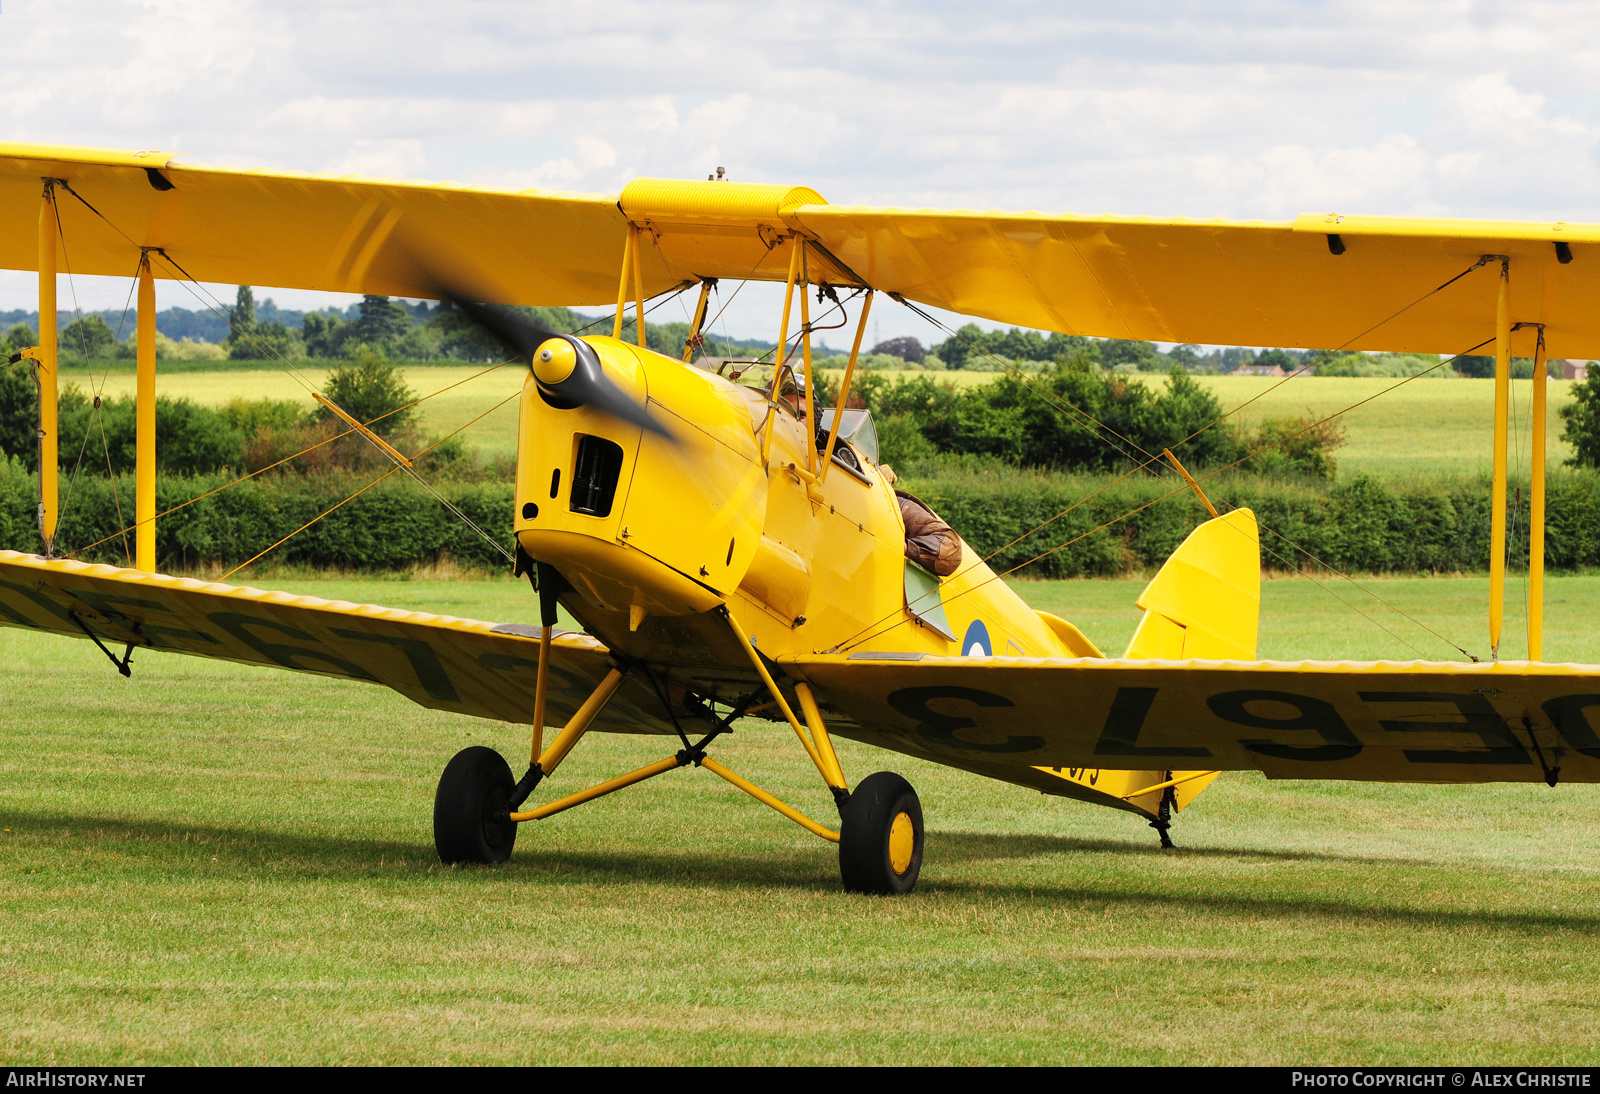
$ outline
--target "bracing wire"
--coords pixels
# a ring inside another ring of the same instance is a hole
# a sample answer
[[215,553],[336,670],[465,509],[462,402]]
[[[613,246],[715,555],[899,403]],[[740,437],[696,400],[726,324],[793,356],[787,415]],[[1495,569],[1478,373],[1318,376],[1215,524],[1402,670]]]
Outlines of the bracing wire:
[[[310,446],[163,511],[151,519],[158,520],[223,491],[274,469],[356,432],[352,427],[335,434]],[[512,358],[489,367],[376,417],[362,424],[370,427],[393,415],[416,406],[428,400],[499,369],[516,359]],[[97,547],[131,530],[131,526],[80,548],[62,557],[71,558]],[[509,401],[509,398],[496,405],[495,410]],[[481,419],[481,415],[467,425],[471,425]]]
[[[59,513],[63,519],[69,509],[86,449],[89,432],[85,430],[68,484],[66,493],[60,505]],[[94,396],[94,405],[98,419],[101,393],[109,381],[110,365],[108,361],[105,378],[96,390],[92,362],[89,367],[91,390]],[[116,331],[116,340],[120,342],[128,311],[131,306],[134,291],[137,286],[137,269],[134,278],[130,283],[129,293]],[[74,287],[69,276],[69,289]],[[65,244],[63,239],[63,252],[65,255]]]
[[[449,511],[510,561],[515,557],[497,540],[435,489],[412,468],[397,464],[413,480]],[[149,249],[146,253],[155,255],[179,272],[193,288],[186,284],[186,290],[220,318],[232,320],[232,316],[208,289],[161,249]],[[267,342],[251,332],[243,332],[246,337],[253,339],[283,371],[297,381],[310,393],[315,393],[317,389],[299,369],[293,366]],[[87,208],[131,243],[135,242],[108,218],[63,181],[62,186]],[[123,524],[119,497],[117,503],[118,523]],[[209,303],[194,289],[198,289],[211,299]],[[110,467],[109,448],[107,444],[108,469]],[[125,555],[127,536],[123,535]],[[115,497],[116,489],[113,481],[113,492]]]
[[[1174,450],[1186,444],[1298,376],[1305,373],[1486,264],[1487,258],[1481,258],[1473,264],[1361,332],[1348,339],[1335,349],[1326,351],[1314,361],[1305,364],[1256,395],[1212,420],[1171,446]],[[1081,408],[1058,400],[1013,363],[1008,363],[1007,368],[1022,382],[1047,402],[1082,417],[1143,454],[1147,458],[1144,466],[1159,465],[1159,457],[1119,434]],[[970,348],[998,363],[1000,359],[974,342],[959,331],[954,331],[923,309],[895,294],[891,294],[897,302],[949,336],[958,338]],[[1137,463],[1128,452],[1120,453]]]
[[[101,391],[95,380],[94,365],[89,356],[81,306],[78,300],[63,220],[57,208],[55,218],[63,265],[73,302],[73,311],[78,328],[80,351],[88,368],[94,416],[101,437],[108,475],[108,482],[113,498],[119,526],[124,521],[120,503],[120,494],[113,469],[108,438],[104,426]],[[67,500],[70,501],[88,436],[85,430],[85,445],[80,446],[79,459],[69,480]],[[127,537],[122,535],[122,547],[126,562],[131,566],[132,558],[128,548]],[[64,505],[57,510],[59,520],[66,510]],[[109,380],[109,363],[102,384]],[[59,377],[59,360],[56,365]]]
[[[979,562],[985,562],[1022,540],[1027,538],[1105,490],[1141,471],[1151,472],[1158,480],[1165,480],[1164,469],[1159,462],[1159,458],[1137,444],[1104,426],[1081,409],[1055,399],[1054,394],[1036,384],[1021,370],[1016,368],[1014,364],[1002,362],[969,338],[957,331],[952,331],[944,324],[915,305],[897,296],[897,301],[949,336],[960,338],[972,349],[1000,363],[1004,363],[1009,370],[1014,372],[1021,381],[1049,404],[1064,412],[1079,414],[1105,429],[1145,455],[1147,459],[1141,463],[1125,450],[1118,449],[1119,453],[1137,465],[1133,469],[1083,498],[1067,509],[994,551]],[[1315,361],[1306,364],[1267,389],[1198,429],[1177,444],[1181,445],[1187,443],[1207,430],[1241,410],[1246,406],[1269,393],[1296,376],[1300,375],[1394,319],[1487,263],[1487,258],[1480,258],[1477,262],[1448,279],[1364,331],[1347,340],[1337,349],[1326,351]],[[1438,638],[1446,644],[1476,661],[1476,658],[1456,644],[1451,642],[1397,607],[1376,592],[1363,586],[1349,575],[1316,559],[1314,555],[1306,549],[1295,544],[1280,532],[1266,526],[1258,522],[1258,526],[1285,541],[1360,590],[1387,608],[1406,618],[1414,624]],[[1446,362],[1441,363],[1416,375],[1424,375]],[[1338,413],[1343,413],[1362,404],[1358,403]],[[1307,430],[1301,430],[1292,436],[1299,436]],[[1475,349],[1486,343],[1480,343]],[[1152,471],[1152,464],[1157,469]],[[1287,441],[1293,437],[1283,439]],[[1462,353],[1472,352],[1468,350]]]
[[224,581],[240,570],[252,564],[295,536],[305,531],[324,518],[387,479],[401,469],[402,465],[396,464],[352,494],[331,506],[295,530],[244,562],[237,565],[223,574],[217,581]]
[[[161,248],[146,248],[136,241],[63,180],[56,181],[86,208],[143,253],[158,258],[182,275],[181,279],[190,282],[184,286],[204,309],[233,325],[234,317],[230,309],[219,301],[210,291]],[[244,332],[277,366],[311,392],[317,390],[305,375],[272,347],[270,343],[251,332]],[[194,290],[200,289],[204,296]]]
[[[1394,639],[1417,654],[1419,659],[1425,658],[1424,652],[1411,642],[1354,603],[1339,595],[1336,590],[1320,581],[1314,575],[1270,547],[1263,545],[1265,550],[1300,576],[1305,577],[1351,610],[1365,618]],[[1275,535],[1282,536],[1271,529],[1265,529]],[[1291,549],[1299,549],[1292,544]]]
[[[1524,443],[1531,443],[1531,387],[1532,377],[1530,373],[1530,389],[1528,403],[1530,418],[1525,429],[1517,406],[1516,393],[1517,387],[1514,375],[1508,375],[1508,481],[1516,486],[1507,500],[1510,509],[1507,520],[1504,567],[1509,571],[1513,560],[1525,553],[1517,549],[1518,528],[1522,517]],[[1525,619],[1531,602],[1530,574],[1525,566],[1522,571],[1523,604]],[[1515,372],[1508,359],[1508,372]],[[1531,461],[1531,450],[1527,455]],[[1531,535],[1531,517],[1529,529]]]
[[[1149,471],[1159,479],[1165,480],[1161,470],[1151,470],[1152,465],[1155,464],[1158,458],[1154,456],[1140,446],[1119,434],[1108,426],[1096,419],[1085,411],[1055,398],[1053,393],[1046,393],[1025,374],[1022,370],[1016,369],[1014,365],[1010,367],[1024,384],[1034,390],[1045,401],[1059,410],[1073,414],[1077,418],[1086,420],[1092,423],[1099,430],[1103,430],[1102,439],[1104,439],[1104,433],[1108,433],[1115,437],[1120,441],[1143,453],[1147,458],[1143,463],[1139,463],[1131,454],[1115,445],[1112,446],[1118,449],[1120,453],[1138,465],[1132,470],[1112,483],[1108,483],[1100,489],[1082,499],[1070,506],[1060,514],[1042,523],[1035,528],[1024,534],[1003,547],[987,556],[983,561],[987,561],[992,558],[1001,551],[1005,550],[1014,545],[1022,540],[1027,538],[1057,520],[1105,489],[1114,484],[1121,481],[1130,475],[1135,474],[1142,470]],[[1329,351],[1316,361],[1303,366],[1290,375],[1283,378],[1283,380],[1248,400],[1212,421],[1208,423],[1178,443],[1180,445],[1185,444],[1192,440],[1201,433],[1210,428],[1243,409],[1244,407],[1268,394],[1282,384],[1295,377],[1303,373],[1333,354],[1341,351],[1361,338],[1402,314],[1406,311],[1420,303],[1424,300],[1447,287],[1455,281],[1465,276],[1473,270],[1483,265],[1485,260],[1480,259],[1478,263],[1456,275],[1427,293],[1419,297],[1415,300],[1400,309],[1391,315],[1380,321],[1359,334],[1343,343],[1338,349]],[[402,465],[396,463],[396,467],[378,479],[364,487],[362,491],[358,491],[357,494],[363,492],[383,479],[394,473],[395,470],[406,470],[410,477],[421,486],[437,500],[475,532],[481,536],[509,559],[511,555],[491,536],[481,528],[456,506],[444,497],[412,469],[406,468]],[[315,387],[311,385],[308,379],[298,369],[291,365],[276,352],[275,348],[264,342],[261,342],[261,346],[267,353],[270,358],[274,359],[277,364],[288,374],[299,382],[310,391],[315,391]],[[1204,476],[1203,479],[1208,479],[1223,470],[1227,470],[1264,451],[1282,444],[1306,432],[1306,428],[1270,444],[1262,446],[1246,456],[1225,467]],[[178,263],[163,252],[156,249],[153,253],[159,256],[162,260],[166,262],[176,269],[185,278],[197,288],[206,293],[207,296],[211,296],[208,290],[196,279],[185,270]],[[101,219],[111,226],[131,242],[134,242],[114,224],[97,209],[68,185],[64,181],[60,184],[88,209]],[[210,310],[219,317],[231,319],[231,315],[228,314],[224,305],[223,305],[213,297],[209,303],[203,299],[200,295],[186,285],[186,289],[198,300]],[[1147,503],[1147,504],[1129,512],[1120,517],[1116,518],[1085,534],[1088,535],[1128,517],[1139,511],[1152,505],[1161,500],[1165,500],[1166,497],[1170,497],[1182,491],[1183,487],[1178,488],[1180,489],[1175,490],[1161,498],[1156,499],[1156,502]],[[971,341],[966,339],[957,332],[951,332],[934,318],[913,305],[896,296],[895,298],[912,310],[937,327],[941,329],[945,329],[947,333],[960,337],[964,340]],[[1009,574],[1020,568],[1031,564],[1060,550],[1083,537],[1081,536],[1075,539],[1043,553],[1005,572]],[[1323,424],[1342,414],[1354,409],[1376,397],[1376,394],[1368,399],[1362,400],[1355,404],[1327,417],[1307,428],[1315,428],[1315,426]],[[738,289],[736,288],[735,293],[730,296],[722,305],[710,323],[706,324],[708,327],[714,325],[720,318],[723,313],[737,295]],[[1265,529],[1304,553],[1309,557],[1315,560],[1315,556],[1294,544],[1281,534],[1271,529]],[[106,449],[106,453],[108,462],[108,472],[110,467],[110,461],[109,446],[104,437],[104,427],[102,422],[101,428],[103,443]],[[817,329],[814,323],[811,326],[797,333],[796,339],[798,345],[798,341],[803,338],[808,331]],[[657,306],[665,300],[667,294],[663,294],[662,298],[659,299],[653,303],[646,313],[653,312]],[[1381,603],[1385,603],[1385,605],[1398,612],[1399,610],[1388,604],[1380,597],[1368,590],[1362,590],[1366,591]],[[585,327],[579,329],[580,332],[603,321],[606,317],[603,316],[596,319]],[[1362,587],[1347,575],[1341,574],[1339,576],[1351,581],[1359,588]],[[1444,641],[1448,641],[1443,639],[1430,629],[1419,623],[1415,619],[1411,621],[1420,626],[1424,626],[1424,629],[1429,629],[1431,633],[1435,633],[1436,637],[1440,637]],[[774,349],[768,352],[777,352],[781,350],[787,350],[787,346],[779,347],[775,346]],[[1394,388],[1402,385],[1398,384],[1377,394],[1383,394]],[[126,554],[126,537],[125,535],[126,529],[123,530],[124,548]],[[119,523],[121,523],[120,508],[120,499],[118,499],[118,503]],[[238,482],[242,481],[246,478],[253,477],[257,472],[251,475],[234,481]],[[1413,376],[1401,381],[1402,384],[1417,377]],[[1430,369],[1418,374],[1418,376],[1423,375],[1434,370]],[[68,265],[69,281],[69,285],[71,283],[70,272],[70,262]],[[190,504],[201,499],[197,498],[183,504]],[[255,337],[251,332],[245,332],[247,337]],[[347,498],[344,502],[339,502],[340,506],[352,499]],[[1281,558],[1275,551],[1270,551],[1274,556]],[[677,294],[670,294],[674,296],[681,296],[681,289]],[[88,549],[90,548],[81,548],[79,552],[74,552],[75,554]],[[269,547],[268,551],[273,549],[279,544],[274,544],[273,547]],[[1448,643],[1457,649],[1461,648],[1452,643]],[[291,537],[300,531],[305,529],[301,529],[294,533],[290,533]],[[93,376],[91,371],[91,386],[93,386]],[[1520,464],[1520,447],[1519,445],[1518,455]],[[75,288],[74,290],[74,300],[76,305]],[[100,400],[96,399],[97,409]],[[743,283],[742,279],[739,288],[742,288]],[[495,408],[497,410],[499,405],[504,405],[504,401]],[[65,247],[63,244],[64,258],[65,256]],[[292,456],[285,459],[292,459],[296,457]],[[218,487],[218,489],[225,489],[226,487]],[[843,308],[835,302],[837,307]],[[824,316],[818,318],[826,318],[826,312]],[[209,494],[200,496],[202,497],[209,496]],[[988,580],[993,580],[996,578],[992,577]],[[1480,348],[1476,345],[1473,349]],[[297,456],[304,453],[296,453]],[[1299,571],[1300,567],[1294,567]],[[1406,613],[1400,612],[1401,616]],[[99,544],[92,544],[91,547]],[[229,571],[230,574],[236,571]],[[1339,598],[1343,603],[1343,598]],[[1005,575],[996,575],[996,577],[1001,576]],[[1480,346],[1486,343],[1480,343]],[[320,447],[320,445],[311,447]],[[304,451],[309,451],[312,449],[308,449]],[[266,467],[261,470],[267,470]],[[214,493],[217,491],[213,491],[209,493]],[[315,519],[321,519],[320,515],[319,517]],[[256,561],[253,558],[251,562]],[[248,565],[248,562],[242,565]],[[235,567],[236,570],[241,567]],[[101,540],[100,543],[106,542]],[[454,436],[453,432],[450,436]],[[287,461],[279,461],[280,463]],[[331,508],[328,512],[332,512]],[[176,510],[168,510],[170,512]],[[1407,615],[1406,618],[1411,619]],[[261,557],[258,554],[257,558]],[[1383,625],[1379,624],[1380,628]],[[1107,441],[1108,444],[1112,442]],[[353,497],[358,495],[351,495]],[[277,466],[276,464],[271,466]],[[175,508],[181,508],[181,506]],[[985,584],[986,582],[979,584]],[[853,644],[859,644],[858,642]],[[332,507],[337,508],[338,506]],[[1410,645],[1410,643],[1405,644]]]
[[[1432,372],[1454,360],[1494,341],[1492,336],[1420,372],[1404,378],[1398,382],[1277,440],[1261,445],[1230,463],[1214,469],[1197,477],[1196,482],[1205,482],[1265,452],[1282,445],[1295,438]],[[980,588],[1057,553],[1090,536],[1189,489],[1186,483],[1154,499],[1124,513],[1008,569],[1001,573],[995,574],[949,598],[947,604]],[[902,618],[881,631],[872,630],[899,613],[891,613],[834,646],[827,652],[840,652],[859,645],[908,622]],[[1385,605],[1474,661],[1479,660],[1457,644],[1392,605]],[[1039,525],[1016,542],[1060,519],[1087,500],[1081,500]],[[993,558],[998,550],[961,572],[965,573]],[[864,637],[858,637],[865,631],[874,631]]]
[[[343,506],[387,479],[398,471],[405,470],[404,465],[397,463],[388,470],[361,488],[244,562],[236,565],[217,580],[222,581],[255,562]],[[520,396],[521,392],[516,392],[416,454],[419,458]],[[510,560],[513,556],[455,508],[446,502],[447,506],[495,546]]]

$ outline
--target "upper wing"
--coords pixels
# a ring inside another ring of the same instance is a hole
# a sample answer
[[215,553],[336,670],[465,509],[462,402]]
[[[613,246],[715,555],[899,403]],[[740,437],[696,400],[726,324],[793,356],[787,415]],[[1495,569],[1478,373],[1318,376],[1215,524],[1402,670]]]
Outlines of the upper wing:
[[[873,287],[957,312],[1042,329],[1097,336],[1205,344],[1334,347],[1439,353],[1458,352],[1494,335],[1499,266],[1496,262],[1394,318],[1389,317],[1489,253],[1511,256],[1511,321],[1545,324],[1550,356],[1587,357],[1600,353],[1600,316],[1589,304],[1600,285],[1600,225],[1586,225],[1310,215],[1279,223],[815,206],[795,208],[792,218]],[[1516,353],[1532,355],[1535,335],[1531,328],[1515,336]],[[1345,253],[1331,254],[1328,233],[1339,234]],[[1567,242],[1572,262],[1560,262],[1555,243]]]
[[[424,254],[434,275],[455,276],[486,299],[528,304],[602,304],[614,301],[627,225],[642,227],[644,290],[649,296],[696,277],[784,280],[795,233],[812,240],[805,276],[812,282],[872,286],[922,303],[1008,323],[1078,334],[1177,342],[1455,352],[1494,335],[1498,266],[1494,262],[1434,296],[1418,300],[1486,255],[1510,256],[1512,322],[1544,323],[1551,356],[1600,357],[1600,313],[1587,304],[1600,290],[1600,225],[1412,219],[1310,213],[1291,222],[1217,221],[830,206],[809,187],[639,179],[617,196],[524,191],[185,165],[169,155],[0,143],[0,267],[35,270],[41,178],[64,178],[100,215],[63,193],[59,203],[67,249],[62,263],[77,272],[132,276],[142,247],[157,247],[198,280],[413,296],[438,295],[414,260]],[[1532,327],[1513,336],[1516,353],[1532,353]],[[156,276],[178,276],[158,261]]]
[[[519,723],[531,722],[540,645],[534,629],[196,581],[0,550],[0,623],[86,639],[91,632],[109,646],[136,646],[378,683],[428,707]],[[559,724],[571,716],[613,666],[606,648],[589,636],[567,633],[553,639],[547,705],[548,719]],[[594,729],[621,732],[674,732],[649,687],[631,677],[594,722]]]
[[[612,196],[506,190],[352,177],[341,178],[184,164],[161,152],[135,153],[0,143],[0,267],[37,270],[37,230],[44,177],[64,179],[98,214],[65,192],[57,191],[65,249],[60,268],[77,273],[132,277],[143,247],[159,247],[190,276],[201,281],[405,296],[438,296],[414,260],[424,254],[435,273],[458,275],[486,298],[516,303],[595,304],[614,300],[627,225]],[[658,257],[645,255],[649,290],[657,293],[675,281]],[[152,265],[156,277],[177,278],[177,273],[159,260]],[[464,260],[460,272],[449,268],[452,255]]]
[[882,653],[786,659],[784,668],[813,683],[828,706],[856,723],[833,727],[847,736],[1004,778],[1020,768],[1259,770],[1271,777],[1436,782],[1534,781],[1556,767],[1564,781],[1600,782],[1600,666],[1531,663],[1147,661],[1129,660],[927,657],[916,660],[871,660]]

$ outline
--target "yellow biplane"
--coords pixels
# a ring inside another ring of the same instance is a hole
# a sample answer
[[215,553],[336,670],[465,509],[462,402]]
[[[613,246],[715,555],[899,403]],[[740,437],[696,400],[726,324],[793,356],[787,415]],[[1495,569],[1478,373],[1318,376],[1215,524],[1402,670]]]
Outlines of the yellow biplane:
[[[924,821],[914,788],[888,771],[850,783],[831,741],[835,735],[1143,817],[1160,830],[1222,770],[1259,770],[1271,777],[1421,782],[1600,780],[1600,666],[1541,663],[1543,356],[1600,357],[1600,226],[1307,215],[1286,224],[836,207],[807,187],[642,179],[606,196],[201,167],[168,154],[0,144],[0,267],[40,271],[41,339],[27,353],[40,385],[42,554],[0,551],[0,623],[95,640],[125,674],[134,648],[171,651],[383,684],[425,706],[531,726],[530,766],[519,779],[498,752],[475,746],[448,760],[433,813],[437,850],[445,862],[500,862],[511,854],[518,827],[682,766],[706,768],[838,847],[844,885],[863,892],[905,893],[917,882]],[[1504,590],[1507,397],[1511,354],[1537,355],[1530,662],[1259,662],[1256,658],[1260,560],[1255,516],[1237,509],[1198,526],[1141,594],[1142,620],[1127,651],[1108,657],[1070,622],[1030,608],[878,462],[870,418],[846,405],[874,293],[904,302],[1065,333],[1178,342],[1440,351],[1493,340],[1498,364],[1489,642],[1498,651]],[[448,299],[508,344],[528,368],[520,403],[513,565],[535,585],[543,626],[499,625],[164,576],[155,570],[154,278]],[[57,557],[55,292],[65,240],[73,273],[139,277],[136,569]],[[835,801],[838,829],[807,816],[717,762],[715,742],[740,717],[787,725]],[[784,283],[779,350],[768,364],[725,375],[690,364],[716,280]],[[590,730],[672,737],[671,751],[648,766],[537,805],[535,795]],[[811,294],[858,305],[851,360],[836,407],[818,406],[811,363]],[[681,360],[644,349],[644,302],[668,292],[698,291],[693,334]],[[503,304],[616,305],[611,336],[580,337],[534,329]],[[557,633],[558,604],[585,630]],[[639,345],[621,338],[630,307]]]

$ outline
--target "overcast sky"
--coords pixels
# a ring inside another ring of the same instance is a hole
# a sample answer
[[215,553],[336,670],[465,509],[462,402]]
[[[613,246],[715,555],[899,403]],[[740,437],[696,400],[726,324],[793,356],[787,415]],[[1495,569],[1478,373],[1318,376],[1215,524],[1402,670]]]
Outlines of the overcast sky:
[[[735,180],[811,184],[832,202],[1134,214],[1281,218],[1316,211],[1600,221],[1600,3],[1000,3],[636,3],[447,2],[4,0],[0,12],[0,139],[188,152],[198,162],[616,193],[633,176],[701,177],[720,164]],[[725,318],[729,334],[775,336],[774,292],[747,291]],[[880,308],[878,334],[939,339],[918,319],[892,306]],[[0,308],[36,306],[33,277],[0,272]],[[127,283],[78,281],[84,306],[122,307]],[[332,294],[259,292],[302,308],[333,300]],[[177,286],[165,286],[160,305],[193,303]]]

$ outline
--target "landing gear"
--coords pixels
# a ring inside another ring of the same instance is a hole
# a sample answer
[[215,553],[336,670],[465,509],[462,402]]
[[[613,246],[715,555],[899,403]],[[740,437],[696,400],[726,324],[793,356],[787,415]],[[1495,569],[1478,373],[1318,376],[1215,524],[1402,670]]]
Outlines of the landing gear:
[[[530,791],[554,773],[622,683],[627,668],[613,668],[569,720],[554,741],[541,750],[542,725],[534,731],[530,772],[519,785],[505,759],[493,749],[474,745],[455,754],[440,777],[435,799],[434,828],[436,850],[443,863],[500,863],[510,858],[520,824],[545,818],[676,769],[691,766],[710,771],[821,838],[838,843],[842,879],[845,889],[872,894],[904,894],[913,890],[920,872],[924,839],[922,810],[916,792],[904,778],[891,772],[876,772],[850,792],[814,695],[804,680],[794,683],[794,694],[807,722],[803,726],[746,635],[724,609],[725,617],[751,658],[763,684],[735,705],[699,742],[691,742],[653,677],[647,676],[677,730],[682,749],[649,765],[529,809],[522,806]],[[840,807],[841,827],[838,833],[796,810],[706,755],[706,745],[723,733],[765,692],[772,696]],[[545,704],[536,698],[535,709],[542,712]]]
[[506,861],[512,853],[518,826],[508,817],[508,802],[515,784],[509,765],[497,751],[483,746],[471,746],[457,753],[442,772],[436,793],[434,812],[434,834],[437,853],[443,863],[466,862],[492,864]]
[[851,794],[843,812],[839,845],[841,873],[845,889],[864,893],[890,895],[910,892],[918,879],[922,859],[924,839],[923,818],[917,793],[903,777],[891,772],[879,772],[865,778]]

